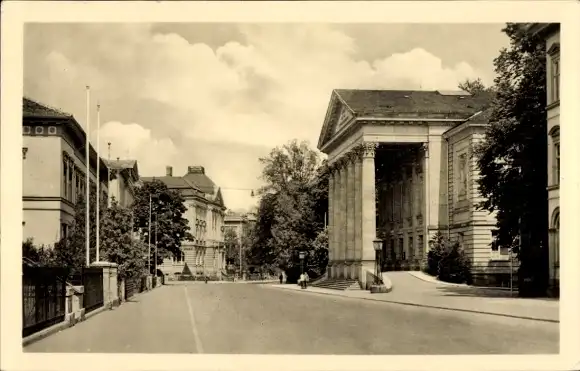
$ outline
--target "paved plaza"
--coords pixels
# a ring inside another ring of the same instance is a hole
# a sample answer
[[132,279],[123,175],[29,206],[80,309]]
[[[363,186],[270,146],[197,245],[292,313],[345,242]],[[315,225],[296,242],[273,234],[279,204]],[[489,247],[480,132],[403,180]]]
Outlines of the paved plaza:
[[224,283],[211,284],[175,282],[143,294],[113,310],[104,312],[72,327],[24,347],[25,352],[201,353],[212,354],[331,354],[368,355],[385,354],[519,354],[558,353],[559,325],[555,323],[403,305],[357,298],[315,294],[313,290],[282,290],[273,285]]

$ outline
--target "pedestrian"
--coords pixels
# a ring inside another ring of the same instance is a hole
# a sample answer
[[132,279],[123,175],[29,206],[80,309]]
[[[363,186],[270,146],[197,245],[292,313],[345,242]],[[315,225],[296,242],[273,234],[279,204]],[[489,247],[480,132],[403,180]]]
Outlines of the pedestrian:
[[302,289],[306,288],[305,287],[305,274],[303,273],[302,272],[299,279],[299,283]]
[[208,281],[208,277],[206,274],[205,278],[205,282],[207,285]]
[[284,274],[280,273],[279,278],[280,284],[284,283],[283,282],[283,275]]
[[305,280],[304,285],[305,287],[303,288],[307,288],[309,280],[309,276],[307,272],[305,274]]

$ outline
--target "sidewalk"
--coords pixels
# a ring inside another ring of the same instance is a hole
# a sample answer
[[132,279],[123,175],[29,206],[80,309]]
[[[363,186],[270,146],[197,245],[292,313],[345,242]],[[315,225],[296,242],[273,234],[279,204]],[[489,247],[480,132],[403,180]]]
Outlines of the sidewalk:
[[494,297],[495,290],[485,289],[481,290],[466,286],[438,285],[418,279],[406,272],[397,272],[394,276],[389,275],[393,282],[393,291],[385,294],[372,294],[367,291],[350,290],[342,291],[310,287],[305,290],[296,285],[283,285],[277,284],[268,286],[273,288],[291,290],[305,293],[329,295],[399,304],[476,313],[559,323],[559,301],[548,299],[531,299],[505,296],[505,290],[498,290],[504,293]]

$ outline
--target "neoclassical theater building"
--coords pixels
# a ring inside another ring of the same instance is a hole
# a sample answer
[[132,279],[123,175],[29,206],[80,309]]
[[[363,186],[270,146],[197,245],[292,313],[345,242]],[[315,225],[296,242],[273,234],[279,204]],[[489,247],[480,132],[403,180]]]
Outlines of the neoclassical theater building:
[[364,288],[375,263],[374,238],[383,239],[383,257],[397,269],[418,270],[425,263],[430,239],[439,231],[460,242],[471,260],[475,283],[497,285],[506,284],[511,269],[516,269],[508,251],[494,244],[495,216],[475,207],[481,199],[477,184],[478,171],[473,153],[475,145],[483,139],[490,97],[484,93],[474,95],[461,91],[333,90],[319,139],[318,148],[327,155],[331,171],[329,184],[329,255],[328,278],[357,279]]

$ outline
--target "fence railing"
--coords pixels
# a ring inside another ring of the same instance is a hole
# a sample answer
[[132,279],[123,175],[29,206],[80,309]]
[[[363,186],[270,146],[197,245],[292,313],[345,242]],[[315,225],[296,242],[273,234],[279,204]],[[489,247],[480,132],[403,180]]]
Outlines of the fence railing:
[[68,270],[64,268],[31,267],[23,264],[22,287],[22,316],[23,322],[22,332],[23,336],[27,336],[64,320],[66,312],[65,304],[66,298],[66,279],[68,275]]
[[84,300],[85,313],[88,313],[103,306],[104,302],[103,287],[103,272],[102,268],[94,268],[84,268],[82,274],[84,290]]

